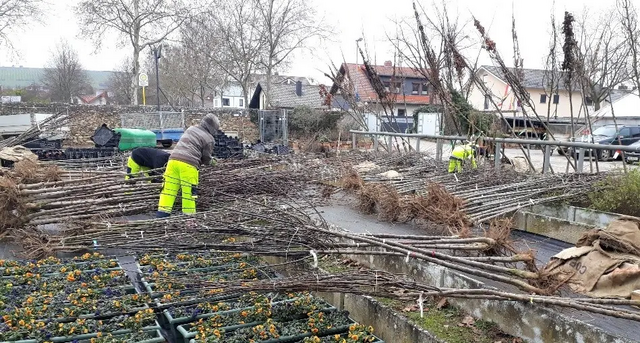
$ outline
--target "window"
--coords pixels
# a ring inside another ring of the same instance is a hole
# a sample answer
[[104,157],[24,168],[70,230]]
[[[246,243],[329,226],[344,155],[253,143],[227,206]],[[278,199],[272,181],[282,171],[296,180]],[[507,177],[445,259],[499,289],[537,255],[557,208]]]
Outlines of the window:
[[619,133],[620,136],[624,138],[630,137],[630,129],[628,128],[622,128]]
[[420,90],[421,84],[419,83],[412,83],[412,95],[416,95],[420,94]]
[[559,102],[559,96],[560,95],[556,94],[554,95],[553,96],[553,104],[558,104]]
[[384,87],[386,92],[389,92],[390,90],[390,82],[383,82]]
[[421,94],[424,95],[428,95],[429,85],[428,83],[423,83],[422,86]]
[[640,137],[640,127],[631,127],[630,129],[630,133],[632,137]]
[[490,105],[491,97],[491,96],[487,94],[486,96],[485,94],[484,103],[484,110],[488,110]]
[[217,98],[215,98],[213,102],[214,106],[214,107],[218,107],[220,106],[219,103],[219,99]]
[[591,98],[590,97],[586,97],[585,100],[586,105],[588,106],[592,106],[593,104],[593,102]]
[[240,108],[244,107],[244,99],[239,99],[239,107],[242,107]]
[[230,106],[230,99],[228,98],[222,98],[222,104],[223,108],[225,106]]
[[405,117],[406,115],[406,110],[404,109],[398,109],[398,117]]
[[593,131],[592,135],[595,136],[600,136],[611,137],[615,136],[616,131],[614,126],[604,126],[598,128]]
[[541,94],[540,97],[540,103],[542,104],[546,104],[547,100],[547,95],[545,94]]
[[401,92],[403,88],[401,82],[395,82],[394,85],[394,93],[399,94],[403,93]]

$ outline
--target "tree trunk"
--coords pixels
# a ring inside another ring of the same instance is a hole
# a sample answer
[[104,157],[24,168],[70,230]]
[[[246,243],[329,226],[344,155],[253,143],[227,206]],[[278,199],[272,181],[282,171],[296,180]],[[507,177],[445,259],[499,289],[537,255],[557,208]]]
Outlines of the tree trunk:
[[205,87],[201,85],[200,90],[200,96],[201,104],[204,109],[205,105]]
[[140,66],[139,63],[139,58],[140,52],[138,47],[136,46],[133,53],[133,70],[131,82],[131,105],[138,105],[138,83],[137,83]]
[[270,95],[272,87],[271,88],[272,78],[272,70],[271,61],[269,61],[269,65],[267,67],[267,72],[266,79],[267,77],[266,87],[265,94],[265,103],[267,107],[271,107],[270,102],[271,98]]
[[[245,104],[245,108],[249,109],[249,96],[248,92],[249,88],[249,80],[247,79],[245,79],[241,84],[244,100]],[[259,109],[259,105],[258,103],[258,107]]]

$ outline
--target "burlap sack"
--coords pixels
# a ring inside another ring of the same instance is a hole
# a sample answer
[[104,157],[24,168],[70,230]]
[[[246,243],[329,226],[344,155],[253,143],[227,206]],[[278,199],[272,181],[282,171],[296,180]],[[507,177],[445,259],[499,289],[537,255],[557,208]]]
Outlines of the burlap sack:
[[594,297],[609,297],[630,298],[632,293],[640,288],[640,220],[633,218],[623,218],[613,222],[604,230],[595,230],[588,233],[578,241],[578,247],[566,249],[554,256],[545,268],[545,272],[562,280],[567,280],[567,284],[576,292]]

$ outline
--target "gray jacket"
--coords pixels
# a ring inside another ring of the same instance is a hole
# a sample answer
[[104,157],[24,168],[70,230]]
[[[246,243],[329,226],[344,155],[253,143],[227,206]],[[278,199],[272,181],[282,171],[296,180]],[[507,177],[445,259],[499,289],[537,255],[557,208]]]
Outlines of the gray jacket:
[[191,165],[197,168],[201,165],[208,165],[212,158],[214,143],[214,135],[219,131],[219,119],[213,114],[209,114],[204,117],[199,125],[189,127],[184,133],[171,153],[169,160],[177,160]]

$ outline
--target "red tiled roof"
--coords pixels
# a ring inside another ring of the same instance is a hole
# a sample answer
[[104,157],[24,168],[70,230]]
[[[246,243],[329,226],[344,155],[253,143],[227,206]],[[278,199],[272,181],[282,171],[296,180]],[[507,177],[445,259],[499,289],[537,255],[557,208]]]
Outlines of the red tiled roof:
[[97,95],[87,95],[79,96],[79,97],[85,104],[89,104],[93,102],[95,100],[102,97],[107,97],[107,92],[103,92]]
[[416,78],[425,79],[424,75],[418,70],[408,67],[381,66],[373,66],[378,74],[378,75],[383,76],[392,76],[408,78]]
[[[358,64],[344,63],[340,69],[340,73],[347,73],[357,91],[361,101],[378,102],[378,96],[368,78],[364,69],[364,65]],[[396,94],[396,103],[419,104],[430,104],[430,96],[424,95],[410,95]],[[406,67],[395,67],[395,76],[399,78],[418,78],[426,81],[426,78],[419,72],[412,68]],[[394,67],[382,66],[373,66],[379,76],[394,76]],[[335,84],[331,91],[335,94]]]

